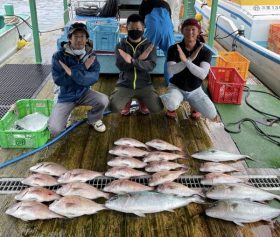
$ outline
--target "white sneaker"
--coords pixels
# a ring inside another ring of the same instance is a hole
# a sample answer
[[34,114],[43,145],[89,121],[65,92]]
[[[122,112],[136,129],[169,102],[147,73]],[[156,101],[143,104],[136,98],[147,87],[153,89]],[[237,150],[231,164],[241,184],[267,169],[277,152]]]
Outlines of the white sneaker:
[[98,132],[105,132],[106,131],[106,127],[102,121],[103,120],[100,120],[96,121],[96,122],[92,124],[93,128]]

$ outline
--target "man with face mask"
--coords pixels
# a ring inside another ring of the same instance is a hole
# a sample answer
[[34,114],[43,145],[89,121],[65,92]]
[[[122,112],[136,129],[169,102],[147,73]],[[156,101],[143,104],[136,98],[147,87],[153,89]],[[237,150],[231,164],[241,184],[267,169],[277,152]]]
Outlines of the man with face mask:
[[52,56],[52,76],[55,83],[59,88],[58,100],[54,107],[54,108],[48,122],[48,127],[52,136],[56,136],[64,130],[66,126],[68,117],[73,109],[77,106],[85,105],[93,107],[87,114],[89,124],[98,132],[104,132],[106,128],[102,121],[103,113],[109,102],[108,97],[104,94],[89,89],[99,78],[100,65],[96,58],[95,54],[89,41],[89,34],[86,26],[82,23],[75,23],[70,26],[68,34],[69,43],[64,43],[62,48]]
[[127,23],[128,37],[124,39],[119,43],[117,44],[115,53],[116,57],[116,65],[120,71],[119,78],[115,89],[112,93],[110,99],[110,107],[113,112],[119,112],[123,115],[129,115],[132,98],[136,98],[139,103],[139,111],[144,114],[160,112],[162,110],[163,106],[159,97],[152,84],[149,72],[153,70],[156,65],[156,51],[154,47],[147,39],[143,37],[144,25],[142,17],[136,14],[132,14],[127,19]]

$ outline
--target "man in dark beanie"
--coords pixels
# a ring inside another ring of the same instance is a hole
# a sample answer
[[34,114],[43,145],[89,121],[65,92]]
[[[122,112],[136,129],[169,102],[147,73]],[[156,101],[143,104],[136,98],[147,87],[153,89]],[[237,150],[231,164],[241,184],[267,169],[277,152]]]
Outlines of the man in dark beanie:
[[91,90],[90,88],[99,78],[100,65],[93,50],[92,46],[89,42],[89,34],[86,26],[82,23],[74,23],[69,27],[68,38],[69,42],[65,42],[62,48],[52,56],[52,75],[54,82],[59,88],[58,100],[54,107],[48,123],[49,130],[52,136],[56,136],[64,130],[66,126],[68,117],[73,109],[77,106],[86,105],[92,107],[87,114],[89,124],[98,132],[104,132],[106,128],[102,121],[103,113],[109,102],[108,97],[104,94]]

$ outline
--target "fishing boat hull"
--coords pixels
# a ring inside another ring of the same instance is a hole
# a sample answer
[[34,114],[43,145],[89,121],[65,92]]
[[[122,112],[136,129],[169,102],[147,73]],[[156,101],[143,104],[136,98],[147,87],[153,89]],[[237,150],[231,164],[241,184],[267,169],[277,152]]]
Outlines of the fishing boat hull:
[[26,15],[22,15],[21,17],[25,20],[20,20],[18,24],[15,26],[5,25],[0,31],[0,46],[1,44],[0,51],[0,64],[1,64],[8,58],[16,52],[17,52],[17,42],[19,38],[19,32],[25,40],[30,40],[32,35],[32,31],[28,25],[26,23],[27,21],[30,25],[31,20],[30,16]]
[[[239,36],[237,33],[231,34],[233,32],[237,32],[238,28],[233,21],[226,17],[218,14],[218,20],[216,23],[216,35],[219,35],[216,39],[224,48],[230,51],[234,49],[244,55],[250,62],[250,71],[262,82],[274,92],[279,96],[280,96],[280,55],[273,52],[261,46],[253,41],[248,39],[243,36]],[[196,1],[195,7],[197,12],[201,13],[203,16],[203,23],[204,27],[208,28],[208,22],[210,18],[211,8],[204,5],[202,8],[201,1]],[[235,43],[235,46],[232,44]]]

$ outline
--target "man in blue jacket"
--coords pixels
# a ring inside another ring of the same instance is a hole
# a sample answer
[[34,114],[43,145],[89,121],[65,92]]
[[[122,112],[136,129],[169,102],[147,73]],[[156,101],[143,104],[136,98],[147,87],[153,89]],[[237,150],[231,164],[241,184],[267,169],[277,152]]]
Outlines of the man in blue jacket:
[[93,107],[87,112],[88,122],[97,132],[104,132],[106,128],[102,121],[103,113],[108,105],[109,101],[107,96],[99,92],[93,91],[90,88],[99,78],[100,65],[89,42],[89,34],[86,26],[82,23],[75,23],[70,26],[68,34],[69,42],[64,44],[61,50],[60,50],[53,55],[52,62],[52,76],[56,85],[60,87],[58,98],[58,100],[53,110],[48,123],[49,130],[52,136],[56,136],[64,130],[66,126],[68,117],[73,109],[77,106],[85,105]]

